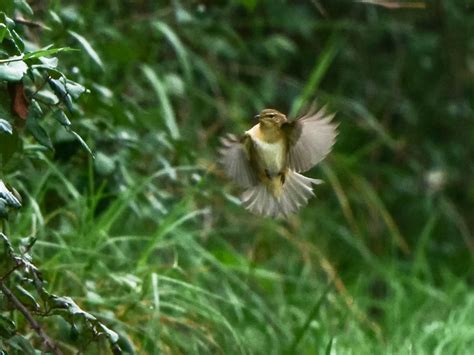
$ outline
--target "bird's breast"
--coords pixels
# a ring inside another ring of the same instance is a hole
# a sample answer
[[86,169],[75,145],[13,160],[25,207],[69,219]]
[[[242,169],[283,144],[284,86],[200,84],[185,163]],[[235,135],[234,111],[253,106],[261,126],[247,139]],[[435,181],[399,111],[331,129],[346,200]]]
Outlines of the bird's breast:
[[258,138],[257,139],[253,139],[258,160],[260,161],[263,168],[267,170],[271,175],[276,175],[283,171],[286,159],[286,147],[285,142],[283,139],[275,141],[270,143]]

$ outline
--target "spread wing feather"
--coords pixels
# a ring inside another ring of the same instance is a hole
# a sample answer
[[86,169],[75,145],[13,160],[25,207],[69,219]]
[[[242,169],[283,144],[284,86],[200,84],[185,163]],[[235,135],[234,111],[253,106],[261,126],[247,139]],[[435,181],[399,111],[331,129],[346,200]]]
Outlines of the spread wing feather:
[[259,183],[257,175],[252,167],[252,163],[250,159],[250,151],[252,148],[252,143],[250,137],[246,136],[239,140],[235,135],[230,134],[226,137],[221,138],[222,147],[219,151],[221,155],[220,162],[223,167],[226,174],[238,184],[242,187],[246,188],[257,185]]
[[310,110],[310,112],[297,120],[286,123],[282,128],[286,130],[289,138],[289,168],[298,172],[303,172],[308,170],[324,159],[331,150],[337,135],[337,125],[330,122],[335,114],[327,114],[324,106],[318,111]]

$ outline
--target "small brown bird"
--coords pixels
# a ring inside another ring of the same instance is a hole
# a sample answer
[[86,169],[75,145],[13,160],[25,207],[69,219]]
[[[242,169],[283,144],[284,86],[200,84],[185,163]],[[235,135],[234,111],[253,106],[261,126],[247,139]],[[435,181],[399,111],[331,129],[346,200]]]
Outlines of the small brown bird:
[[311,184],[321,184],[322,180],[312,179],[299,174],[308,170],[323,160],[330,151],[335,142],[337,125],[330,122],[335,114],[327,114],[324,107],[318,111],[314,107],[307,114],[295,120],[289,121],[285,115],[275,109],[265,109],[255,117],[260,122],[248,130],[240,140],[233,134],[221,139],[223,147],[220,151],[221,155],[221,163],[225,170],[226,174],[246,190],[241,197],[242,204],[253,213],[270,217],[287,216],[307,204],[308,199],[314,195]]

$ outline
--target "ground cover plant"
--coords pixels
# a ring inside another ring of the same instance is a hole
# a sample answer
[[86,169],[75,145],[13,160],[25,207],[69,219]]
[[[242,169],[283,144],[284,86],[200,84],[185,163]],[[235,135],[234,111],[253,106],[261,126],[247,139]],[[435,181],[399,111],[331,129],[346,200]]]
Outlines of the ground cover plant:
[[[4,1],[0,1],[0,253],[0,353],[14,354],[42,352],[168,354],[373,354],[467,354],[474,345],[473,242],[474,215],[472,76],[474,7],[469,1],[255,1]],[[338,112],[339,134],[332,156],[308,175],[325,181],[307,207],[287,220],[272,220],[251,215],[238,204],[238,189],[229,182],[216,162],[220,135],[226,132],[241,132],[253,125],[252,117],[266,106],[296,115],[314,99]]]

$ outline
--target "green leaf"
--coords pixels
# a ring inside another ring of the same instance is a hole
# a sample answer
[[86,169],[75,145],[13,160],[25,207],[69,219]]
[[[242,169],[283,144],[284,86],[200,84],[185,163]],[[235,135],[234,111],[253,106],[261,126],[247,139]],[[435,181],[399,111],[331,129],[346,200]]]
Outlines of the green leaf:
[[7,33],[7,26],[5,24],[1,23],[0,24],[0,43],[2,42],[4,38]]
[[32,9],[26,0],[15,0],[15,5],[17,9],[26,14],[30,16],[33,16],[34,13]]
[[20,53],[23,53],[25,48],[25,46],[23,40],[19,34],[13,29],[8,29],[10,36],[11,37]]
[[[8,217],[8,211],[9,209],[7,203],[4,199],[0,198],[0,219],[7,219]],[[1,271],[5,271],[4,268],[0,268]],[[2,266],[2,263],[0,263],[0,266]],[[3,260],[2,261],[3,263]]]
[[0,132],[6,133],[11,135],[13,131],[12,128],[11,124],[6,120],[4,119],[0,119]]
[[37,302],[32,294],[21,286],[17,284],[15,287],[15,296],[26,306],[30,309],[35,310],[39,310],[40,306]]
[[328,343],[325,350],[325,354],[327,355],[331,355],[332,353],[332,349],[334,341],[334,339],[332,336]]
[[114,343],[114,344],[118,342],[119,338],[119,335],[115,332],[110,329],[103,324],[102,323],[98,323],[99,326],[106,335],[108,339],[109,337],[110,342]]
[[67,116],[62,110],[59,109],[53,112],[53,118],[62,125],[68,127],[72,124],[71,123]]
[[1,232],[0,233],[0,240],[3,242],[2,257],[5,257],[5,254],[7,257],[11,257],[12,256],[14,251],[11,243],[7,236]]
[[[0,275],[4,275],[12,269],[16,264],[14,257],[14,251],[10,241],[6,235],[0,232],[0,270]],[[0,197],[0,214],[1,212],[1,208],[3,200]]]
[[20,60],[2,64],[0,64],[0,81],[17,82],[21,80],[27,71],[28,67],[24,61]]
[[[52,79],[58,79],[62,77],[63,73],[54,68],[58,64],[56,63],[52,63],[55,65],[51,65],[47,63],[43,63],[45,64],[35,64],[31,65],[31,69],[44,70],[47,72]],[[44,59],[46,58],[42,58],[40,59]]]
[[38,58],[43,57],[47,57],[61,52],[76,51],[78,50],[76,49],[67,47],[64,47],[60,48],[56,48],[44,49],[31,52],[25,54],[23,58],[26,62],[26,60]]
[[48,82],[51,88],[57,97],[65,104],[69,111],[73,112],[72,102],[72,98],[76,99],[80,97],[84,93],[88,91],[85,87],[74,81],[67,79],[63,76],[57,79],[48,78]]
[[70,130],[69,131],[79,142],[88,152],[94,159],[94,155],[92,151],[88,145],[79,134],[74,131]]
[[55,11],[51,10],[49,10],[49,13],[51,17],[52,21],[54,21],[56,24],[61,25],[62,23],[62,21],[60,17]]
[[2,180],[0,180],[0,198],[4,200],[6,204],[7,207],[19,208],[21,207],[21,203],[19,199],[10,191]]
[[157,22],[152,23],[156,30],[163,34],[173,47],[175,50],[178,58],[183,68],[186,80],[191,80],[192,72],[190,63],[187,52],[183,44],[177,35],[170,26],[165,23],[160,21],[155,21]]
[[70,315],[77,316],[81,316],[89,320],[94,321],[98,320],[93,315],[83,310],[76,304],[72,298],[66,296],[62,297],[55,296],[53,295],[50,299],[50,306],[53,308],[65,309]]
[[305,323],[303,325],[296,333],[292,343],[287,353],[297,353],[297,347],[304,335],[308,330],[312,321],[317,315],[323,303],[327,298],[327,296],[333,284],[329,282],[323,291],[321,295],[317,300],[313,306],[311,310],[307,315]]
[[37,240],[37,237],[31,236],[27,236],[29,237],[24,237],[20,239],[20,250],[23,255],[26,256],[28,255],[28,259],[30,257],[27,253],[27,251],[31,249],[33,247]]
[[32,355],[36,355],[37,353],[28,340],[26,340],[23,336],[17,335],[5,342],[13,349],[18,350],[14,352],[11,353],[13,354]]
[[14,335],[15,335],[16,329],[15,323],[11,320],[1,315],[0,316],[0,337],[8,339]]
[[137,354],[137,350],[136,350],[132,340],[131,340],[127,334],[121,333],[119,335],[119,339],[117,343],[124,354],[128,354],[132,355]]
[[60,101],[64,103],[69,111],[71,112],[73,111],[72,100],[71,95],[69,94],[61,81],[57,79],[48,78],[48,83],[56,96],[57,96]]
[[31,101],[29,113],[26,122],[26,126],[28,130],[33,136],[37,141],[37,142],[46,147],[52,150],[53,146],[50,138],[48,134],[40,124],[39,120],[42,116],[42,111],[38,104],[35,100]]
[[68,31],[81,45],[94,62],[101,68],[103,69],[103,64],[98,54],[97,53],[87,40],[82,36],[77,33],[72,31]]
[[65,81],[65,87],[67,92],[75,99],[79,98],[83,93],[87,92],[86,88],[80,84],[74,81],[67,79]]
[[291,110],[291,116],[295,116],[310,99],[315,93],[321,81],[324,77],[333,61],[333,60],[341,47],[341,39],[336,35],[330,37],[329,42],[318,58],[314,66],[309,79],[304,88],[302,93],[296,98]]
[[43,103],[50,105],[57,105],[59,102],[59,100],[55,94],[49,90],[41,90],[34,95],[34,98]]
[[162,112],[166,125],[170,132],[172,139],[180,139],[180,133],[176,121],[175,115],[168,97],[163,84],[154,71],[148,66],[146,65],[141,68],[144,74],[151,84],[160,102]]

